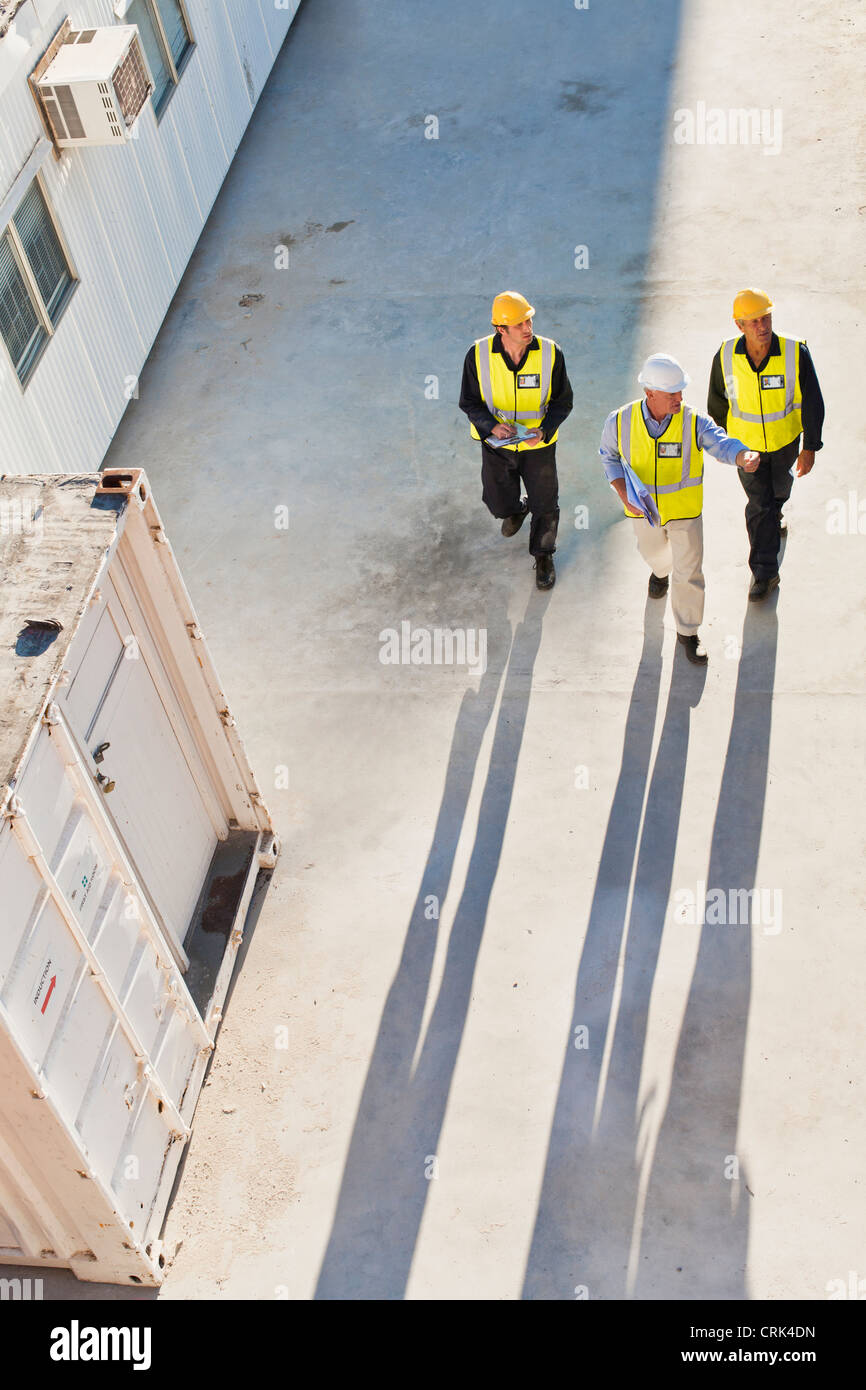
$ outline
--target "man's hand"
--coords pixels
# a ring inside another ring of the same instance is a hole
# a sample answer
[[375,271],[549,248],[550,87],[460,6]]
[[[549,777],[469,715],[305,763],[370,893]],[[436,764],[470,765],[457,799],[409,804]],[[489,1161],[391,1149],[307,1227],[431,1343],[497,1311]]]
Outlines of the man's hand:
[[508,424],[498,423],[492,430],[492,435],[498,439],[505,439],[514,437],[517,433],[516,426],[512,424]]
[[760,454],[752,450],[741,450],[738,454],[736,460],[737,466],[741,467],[745,472],[752,473],[756,471],[760,462]]
[[544,444],[544,433],[542,429],[537,428],[529,432],[524,444],[528,447],[536,447],[540,444]]
[[637,519],[642,519],[643,515],[641,512],[633,509],[628,502],[627,495],[626,484],[624,478],[618,478],[610,481],[610,485],[617,494],[622,502],[628,515]]
[[809,473],[814,465],[815,459],[815,451],[803,449],[800,453],[797,461],[796,472],[796,476],[801,477]]

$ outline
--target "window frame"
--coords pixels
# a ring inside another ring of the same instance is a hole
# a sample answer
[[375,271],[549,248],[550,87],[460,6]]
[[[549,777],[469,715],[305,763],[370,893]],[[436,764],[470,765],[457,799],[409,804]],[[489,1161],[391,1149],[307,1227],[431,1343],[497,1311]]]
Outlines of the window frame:
[[71,280],[57,306],[56,322],[52,322],[14,220],[15,216],[31,186],[27,186],[18,202],[16,209],[0,232],[0,237],[8,234],[13,256],[44,334],[42,341],[22,379],[5,338],[1,333],[3,347],[15,378],[22,393],[26,390],[46,349],[59,328],[80,280],[66,240],[49,196],[41,170],[37,170],[33,179],[38,185],[49,220],[56,236]]
[[171,49],[156,0],[141,0],[147,7],[170,79],[170,83],[163,97],[158,111],[154,100],[155,92],[151,91],[151,103],[157,125],[160,124],[196,47],[196,42],[185,0],[176,0],[189,39],[189,43],[178,68],[175,64]]

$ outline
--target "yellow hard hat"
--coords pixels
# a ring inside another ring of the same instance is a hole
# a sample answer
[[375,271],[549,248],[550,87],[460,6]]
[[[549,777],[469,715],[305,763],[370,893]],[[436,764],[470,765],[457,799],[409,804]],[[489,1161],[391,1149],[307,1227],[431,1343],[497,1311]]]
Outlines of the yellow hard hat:
[[534,316],[535,310],[521,293],[509,291],[497,295],[493,302],[491,322],[494,326],[499,325],[514,326],[523,322],[529,317]]
[[763,317],[773,307],[773,303],[767,294],[760,290],[754,289],[746,289],[741,291],[736,295],[733,305],[733,316],[735,320],[751,320]]

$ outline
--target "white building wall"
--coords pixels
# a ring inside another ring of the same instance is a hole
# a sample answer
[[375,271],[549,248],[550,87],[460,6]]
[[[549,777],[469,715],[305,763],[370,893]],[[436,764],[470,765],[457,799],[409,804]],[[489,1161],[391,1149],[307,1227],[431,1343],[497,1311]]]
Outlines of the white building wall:
[[[80,282],[24,390],[0,339],[0,473],[95,471],[100,465],[300,2],[289,0],[279,9],[275,0],[185,0],[196,46],[158,125],[150,101],[139,120],[138,137],[122,146],[67,149],[59,162],[50,151],[40,166],[46,191]],[[45,132],[26,80],[67,14],[76,28],[118,24],[112,0],[26,0],[0,44],[0,207]]]

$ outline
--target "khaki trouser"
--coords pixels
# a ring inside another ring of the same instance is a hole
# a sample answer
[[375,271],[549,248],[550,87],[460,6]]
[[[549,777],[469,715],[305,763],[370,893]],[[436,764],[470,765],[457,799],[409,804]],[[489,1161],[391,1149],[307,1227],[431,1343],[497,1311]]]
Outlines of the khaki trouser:
[[703,617],[705,584],[702,569],[703,540],[702,517],[691,519],[674,519],[661,528],[652,527],[644,518],[633,518],[632,521],[639,551],[657,577],[671,576],[671,603],[678,633],[685,635],[696,634]]

